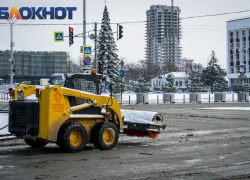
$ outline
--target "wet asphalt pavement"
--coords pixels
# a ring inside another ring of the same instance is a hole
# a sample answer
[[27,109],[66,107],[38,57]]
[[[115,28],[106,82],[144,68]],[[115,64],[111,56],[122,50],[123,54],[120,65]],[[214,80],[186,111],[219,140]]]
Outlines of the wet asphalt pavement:
[[167,128],[163,130],[157,139],[132,137],[120,135],[119,141],[117,145],[113,150],[105,151],[100,151],[90,144],[80,153],[65,153],[55,144],[49,144],[42,149],[33,149],[28,146],[21,140],[0,141],[0,179],[6,180],[11,179],[100,179],[206,179],[250,179],[250,112],[237,110],[201,110],[196,108],[209,107],[250,107],[250,103],[218,103],[214,104],[199,104],[145,105],[121,106],[122,109],[158,111],[163,115]]

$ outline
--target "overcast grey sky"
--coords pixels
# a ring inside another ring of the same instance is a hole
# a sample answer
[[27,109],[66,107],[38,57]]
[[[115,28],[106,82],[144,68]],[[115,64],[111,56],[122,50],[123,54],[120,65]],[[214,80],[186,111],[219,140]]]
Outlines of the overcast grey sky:
[[[183,48],[182,57],[192,58],[197,63],[201,63],[206,66],[208,57],[214,49],[219,60],[219,64],[224,68],[226,67],[226,21],[233,18],[249,16],[250,12],[246,13],[233,14],[220,16],[189,19],[183,19],[181,23],[182,25],[182,36],[181,45]],[[60,26],[14,26],[14,41],[16,50],[35,51],[70,51],[73,58],[77,58],[80,54],[80,47],[83,41],[82,38],[75,38],[73,46],[69,47],[68,38],[65,38],[65,42],[54,42],[54,31],[64,31],[65,35],[68,35],[68,26]],[[180,17],[185,18],[185,17],[214,14],[239,11],[248,10],[250,6],[250,0],[175,0],[174,5],[180,7],[181,11]],[[144,21],[146,20],[146,12],[150,7],[150,5],[171,5],[171,0],[107,0],[107,6],[112,24],[113,23]],[[77,11],[73,12],[73,20],[64,19],[66,20],[41,20],[18,20],[15,24],[23,24],[46,23],[50,24],[71,23],[82,23],[83,19],[83,0],[0,0],[0,7],[18,7],[77,7]],[[118,55],[124,57],[131,62],[135,62],[145,57],[145,23],[127,23],[123,25],[124,37],[117,42],[118,51]],[[104,7],[104,0],[86,0],[86,19],[87,23],[97,22],[101,23]],[[10,26],[0,26],[0,49],[5,50],[10,48]],[[82,25],[74,25],[74,34],[81,33],[83,29]],[[94,24],[89,24],[86,31],[94,30]],[[87,45],[95,46],[93,41],[87,38]],[[116,32],[116,24],[112,25],[113,32]],[[0,20],[0,23],[6,23],[6,20]],[[100,24],[97,28],[100,29]]]

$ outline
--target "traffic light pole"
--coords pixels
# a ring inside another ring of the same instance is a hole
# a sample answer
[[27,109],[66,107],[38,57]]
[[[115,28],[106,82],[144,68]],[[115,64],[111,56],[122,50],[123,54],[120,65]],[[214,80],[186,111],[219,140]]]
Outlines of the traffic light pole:
[[97,68],[97,22],[95,22],[95,67],[96,71],[98,71]]
[[11,42],[10,47],[11,53],[10,56],[11,54],[10,60],[11,58],[10,73],[10,82],[12,89],[13,87],[13,75],[14,77],[13,68],[13,18],[10,23],[10,30]]
[[86,38],[85,33],[86,35],[86,0],[83,0],[83,46],[87,45],[86,44]]
[[[87,45],[86,44],[86,35],[85,37],[86,31],[86,0],[83,0],[83,46]],[[83,62],[83,68],[84,69],[84,64]],[[86,71],[84,70],[82,71],[84,72],[83,73]],[[84,60],[84,55],[83,58]]]

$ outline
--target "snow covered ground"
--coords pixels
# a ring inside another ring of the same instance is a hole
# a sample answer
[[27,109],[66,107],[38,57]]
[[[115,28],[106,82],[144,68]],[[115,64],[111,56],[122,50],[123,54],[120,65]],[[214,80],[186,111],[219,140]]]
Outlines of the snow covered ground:
[[[6,113],[0,113],[0,129],[3,127],[8,124],[8,114]],[[0,130],[0,134],[8,134],[9,132],[8,131],[8,127],[5,128],[1,130]]]
[[[136,94],[132,93],[128,93],[130,94],[123,94],[122,101],[123,101],[123,105],[128,105],[129,103],[129,97],[130,99],[130,104],[135,104],[136,102]],[[149,103],[152,104],[157,104],[157,97],[158,99],[159,104],[163,104],[163,95],[161,94],[149,94]],[[176,104],[180,104],[184,103],[184,98],[186,104],[189,103],[189,94],[175,94]],[[8,124],[8,114],[2,113],[0,113],[0,129],[4,126]],[[214,99],[213,101],[214,95],[212,94],[205,94],[201,94],[201,99],[202,103],[209,103],[209,95],[210,95],[210,102],[213,103],[214,103]],[[232,103],[234,98],[234,102],[236,102],[237,98],[237,94],[236,93],[234,94],[226,94],[226,101]],[[220,107],[215,109],[232,110],[250,110],[250,108],[244,107],[246,108],[232,107],[228,107],[230,108],[224,107]],[[0,134],[4,134],[8,133],[8,128],[4,128],[6,129],[0,130]],[[4,101],[0,93],[0,101],[3,101],[8,102],[8,101],[6,97]],[[110,94],[103,94],[104,96],[108,96]]]
[[231,110],[229,111],[233,110],[248,111],[250,110],[250,107],[214,107],[210,108],[198,108],[196,109],[207,110]]

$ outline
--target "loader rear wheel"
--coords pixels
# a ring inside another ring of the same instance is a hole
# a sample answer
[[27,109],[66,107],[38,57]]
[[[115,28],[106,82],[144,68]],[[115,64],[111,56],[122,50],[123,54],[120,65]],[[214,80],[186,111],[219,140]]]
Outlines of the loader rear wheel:
[[32,139],[25,139],[25,142],[29,145],[34,148],[43,148],[47,143],[48,142],[44,142],[38,139],[35,141]]
[[102,150],[109,150],[115,147],[118,141],[119,136],[118,129],[114,123],[108,122],[100,122],[102,123],[98,123],[91,131],[91,139],[95,147]]
[[71,123],[64,124],[59,131],[57,144],[63,149],[69,152],[78,152],[84,149],[85,146],[87,142],[87,132],[85,128],[80,123],[74,122],[69,122]]

